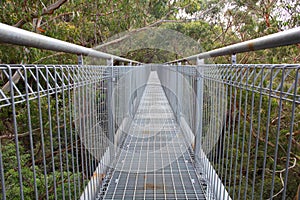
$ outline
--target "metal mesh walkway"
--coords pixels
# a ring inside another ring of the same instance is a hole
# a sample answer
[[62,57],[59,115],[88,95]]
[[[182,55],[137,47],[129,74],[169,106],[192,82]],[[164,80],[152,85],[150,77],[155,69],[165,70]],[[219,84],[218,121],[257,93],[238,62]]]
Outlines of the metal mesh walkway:
[[116,164],[107,187],[102,190],[103,194],[102,199],[205,199],[203,189],[195,170],[189,147],[180,128],[177,124],[171,108],[165,95],[156,72],[155,71],[150,74],[148,82],[140,104],[129,131],[123,142],[121,151],[118,156]]

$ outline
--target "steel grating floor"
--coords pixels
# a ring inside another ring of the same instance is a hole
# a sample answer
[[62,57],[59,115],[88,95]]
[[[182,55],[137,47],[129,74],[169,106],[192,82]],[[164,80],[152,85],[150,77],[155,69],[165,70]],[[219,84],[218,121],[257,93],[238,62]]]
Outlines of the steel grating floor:
[[125,138],[121,151],[118,156],[116,164],[111,174],[110,179],[106,187],[102,189],[102,194],[101,199],[207,199],[204,192],[205,188],[202,186],[193,163],[192,155],[186,141],[180,128],[177,124],[171,108],[165,95],[156,72],[151,72],[150,76],[141,101],[133,122],[128,133]]

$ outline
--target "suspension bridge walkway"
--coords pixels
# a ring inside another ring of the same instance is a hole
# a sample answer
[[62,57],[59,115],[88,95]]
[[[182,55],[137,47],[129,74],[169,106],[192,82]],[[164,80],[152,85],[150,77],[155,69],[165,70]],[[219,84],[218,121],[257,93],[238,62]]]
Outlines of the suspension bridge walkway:
[[191,146],[185,139],[185,137],[177,123],[174,115],[158,78],[157,72],[151,72],[140,103],[128,133],[121,146],[122,150],[118,156],[117,161],[109,182],[107,188],[103,188],[104,199],[206,199],[202,186],[197,175],[191,154]]
[[[260,50],[300,43],[300,29],[297,28],[161,64],[146,64],[32,33],[0,23],[0,42],[69,53],[79,55],[79,65],[22,65],[0,64],[1,83],[5,84],[0,91],[1,126],[0,159],[1,199],[176,199],[292,199],[300,192],[295,189],[300,184],[299,171],[299,157],[297,132],[299,128],[300,99],[299,86],[300,64],[274,64],[244,65],[236,63],[236,54],[256,50]],[[232,64],[205,64],[204,59],[232,54]],[[104,59],[107,64],[88,66],[83,63],[83,55]],[[123,64],[116,67],[115,61]]]

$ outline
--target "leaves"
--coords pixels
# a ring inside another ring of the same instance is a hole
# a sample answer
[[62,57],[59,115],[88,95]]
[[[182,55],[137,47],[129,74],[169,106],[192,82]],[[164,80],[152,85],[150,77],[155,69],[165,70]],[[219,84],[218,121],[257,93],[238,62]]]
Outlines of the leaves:
[[[41,1],[47,3],[45,7],[38,1],[29,0],[25,1],[11,0],[1,2],[1,22],[62,40],[88,47],[94,47],[102,43],[103,51],[107,51],[119,41],[128,41],[129,36],[134,33],[141,33],[144,27],[159,27],[176,31],[181,33],[195,41],[194,49],[180,40],[176,40],[173,46],[175,50],[169,51],[162,49],[142,48],[127,52],[123,56],[144,62],[163,62],[194,54],[273,33],[298,26],[300,21],[300,2],[287,0],[277,1],[239,0],[212,0],[208,1],[188,0],[173,1],[165,0],[144,0],[140,1],[128,0],[112,0],[108,1],[76,0],[71,1],[63,0]],[[55,99],[48,104],[43,97],[40,101],[44,111],[39,119],[38,104],[35,100],[30,103],[33,128],[34,154],[36,161],[37,184],[40,192],[40,199],[45,199],[45,179],[49,180],[50,199],[53,198],[53,176],[61,183],[66,182],[66,173],[70,173],[71,178],[80,179],[84,174],[84,170],[74,171],[64,166],[62,178],[58,171],[52,173],[52,168],[59,169],[58,163],[59,157],[57,132],[65,127],[57,126]],[[16,153],[11,115],[11,108],[1,108],[0,119],[1,140],[5,177],[8,177],[6,186],[9,199],[19,199],[19,186]],[[9,45],[0,45],[0,63],[74,64],[78,61],[76,55],[69,55],[30,48],[26,48]],[[18,126],[21,131],[19,141],[22,170],[24,181],[24,191],[30,199],[34,199],[33,175],[30,148],[27,113],[23,106],[17,106],[17,116]],[[280,48],[242,54],[238,55],[238,63],[299,63],[299,47],[295,45]],[[49,129],[52,124],[54,139],[54,163],[52,162],[50,149],[45,149],[46,162],[43,166],[42,145],[42,140],[40,120],[42,120],[45,147],[50,147]],[[286,108],[281,118],[281,136],[279,140],[280,144],[286,145],[287,140],[285,135],[289,132],[288,122],[291,120],[289,116],[290,110]],[[272,126],[269,131],[275,132],[277,124],[277,102],[272,101],[271,109]],[[296,129],[292,135],[293,145],[298,147],[299,141],[300,115],[298,114],[295,120]],[[261,128],[261,134],[258,138],[260,147],[259,156],[262,157],[262,150],[265,139],[265,129]],[[255,121],[259,114],[263,115],[262,120],[266,120],[267,102],[263,97],[263,106],[259,113],[255,113]],[[230,63],[230,57],[221,57],[210,60],[217,63]],[[66,148],[62,143],[64,160],[70,155],[70,143]],[[275,142],[274,134],[268,140],[272,142],[268,151],[272,150]],[[168,41],[177,37],[171,34],[163,40]],[[150,38],[145,38],[140,45],[151,42]],[[2,77],[0,79],[1,87],[8,81]],[[276,176],[274,185],[280,185],[280,179]],[[272,160],[268,160],[267,167],[272,168]],[[49,119],[47,111],[48,105],[52,115]],[[286,154],[281,148],[279,157]],[[230,151],[241,153],[240,149],[233,149]],[[248,134],[257,137],[256,131]],[[71,191],[75,190],[77,186],[71,185]],[[250,122],[246,120],[245,125],[249,128]],[[255,95],[255,102],[259,102],[259,97]],[[280,165],[284,166],[285,162],[278,160]],[[99,101],[104,101],[105,96],[101,96]],[[68,137],[75,137],[72,131]],[[266,184],[271,185],[268,177]],[[299,164],[295,167],[299,171]],[[290,183],[297,183],[293,179]],[[44,170],[48,171],[45,177]],[[239,160],[242,155],[237,155]],[[108,38],[114,38],[113,42]],[[186,48],[180,50],[180,46]],[[68,121],[68,125],[74,123]],[[60,188],[58,194],[62,194]],[[184,19],[179,22],[178,18]],[[291,105],[284,105],[285,108]],[[122,49],[117,49],[120,53]],[[59,100],[59,105],[63,104]],[[251,145],[255,145],[253,140]],[[138,37],[143,38],[142,34]],[[15,83],[21,85],[24,83]]]

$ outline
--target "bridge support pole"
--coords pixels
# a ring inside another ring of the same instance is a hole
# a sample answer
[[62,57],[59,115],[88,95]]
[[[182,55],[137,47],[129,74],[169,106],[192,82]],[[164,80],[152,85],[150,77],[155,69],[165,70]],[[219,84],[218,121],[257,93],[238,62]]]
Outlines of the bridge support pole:
[[113,108],[114,104],[112,96],[113,94],[113,81],[114,77],[113,70],[113,60],[112,58],[107,60],[108,71],[107,88],[107,104],[108,122],[108,136],[109,142],[110,160],[111,158],[110,162],[112,162],[115,156],[115,131],[113,113]]
[[196,96],[197,94],[196,103],[196,123],[195,142],[195,149],[194,147],[195,159],[196,163],[200,161],[199,158],[200,152],[202,148],[201,146],[202,138],[202,133],[203,113],[203,81],[204,83],[203,76],[203,69],[201,65],[202,64],[204,64],[204,60],[202,59],[197,59],[197,73]]
[[181,110],[182,96],[182,85],[183,81],[182,80],[182,76],[179,69],[181,66],[181,62],[178,62],[177,64],[176,71],[177,69],[176,79],[177,77],[176,83],[177,81],[176,88],[176,94],[177,92],[176,96],[177,100],[176,117],[177,121],[180,125]]

